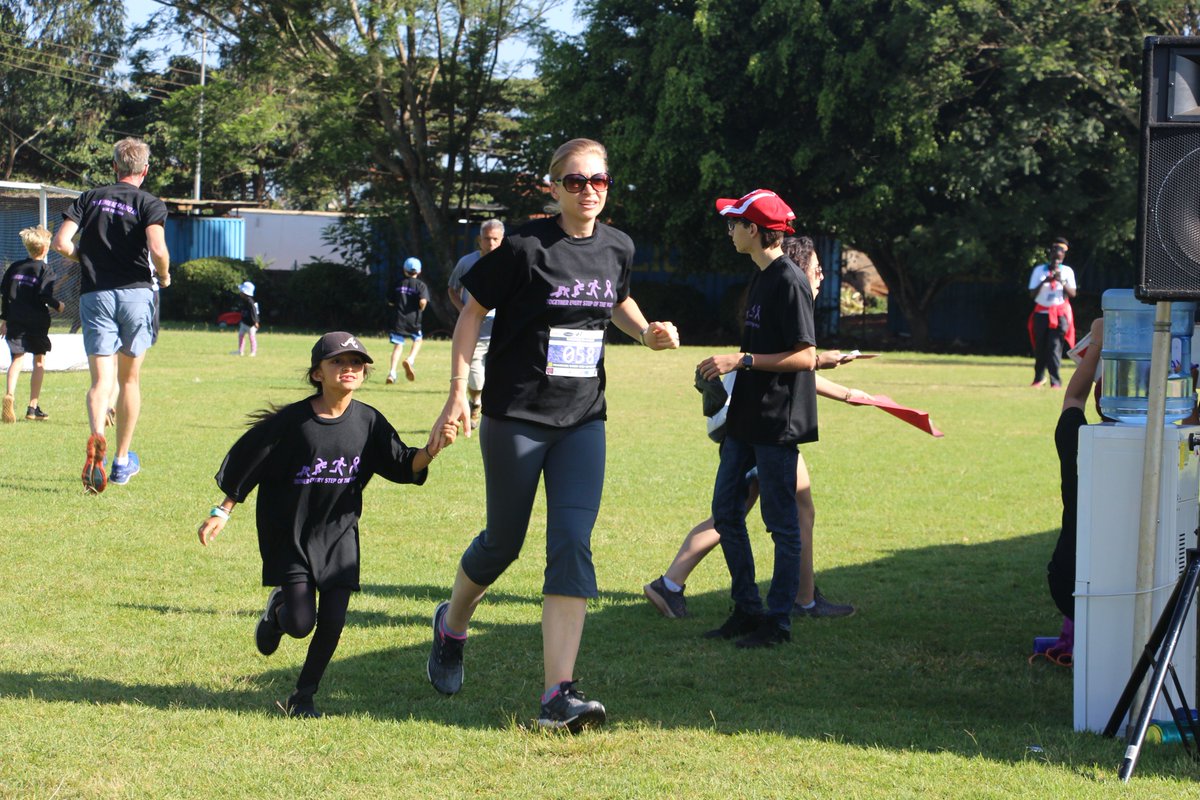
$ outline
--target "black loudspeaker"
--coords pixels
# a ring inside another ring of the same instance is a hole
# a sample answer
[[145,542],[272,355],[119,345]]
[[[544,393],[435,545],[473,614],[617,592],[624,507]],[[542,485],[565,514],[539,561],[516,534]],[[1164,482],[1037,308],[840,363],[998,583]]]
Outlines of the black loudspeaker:
[[1137,233],[1139,280],[1134,293],[1145,301],[1200,299],[1200,37],[1148,37],[1145,41],[1143,69],[1139,198]]

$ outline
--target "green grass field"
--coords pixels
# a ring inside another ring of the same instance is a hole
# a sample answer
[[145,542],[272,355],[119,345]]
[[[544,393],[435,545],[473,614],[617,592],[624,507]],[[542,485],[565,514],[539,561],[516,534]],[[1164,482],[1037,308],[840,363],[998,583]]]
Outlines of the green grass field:
[[[1115,778],[1123,743],[1071,730],[1071,671],[1026,660],[1033,637],[1059,631],[1044,575],[1059,520],[1058,475],[1052,440],[1061,394],[1028,389],[1031,365],[1024,359],[892,354],[839,369],[833,378],[929,411],[946,436],[938,441],[878,411],[821,400],[821,442],[803,449],[814,479],[818,583],[830,598],[859,605],[853,619],[796,621],[791,645],[755,653],[699,638],[728,614],[728,575],[718,552],[699,568],[687,587],[693,618],[666,621],[643,599],[640,587],[663,571],[689,527],[706,515],[717,456],[705,433],[692,367],[711,351],[693,348],[663,354],[625,345],[608,350],[609,453],[605,500],[592,542],[603,596],[591,606],[578,665],[580,688],[609,707],[609,726],[577,736],[543,734],[532,726],[541,685],[540,590],[544,556],[543,512],[537,508],[525,552],[480,606],[467,648],[465,691],[450,699],[433,692],[425,677],[430,613],[449,588],[461,551],[484,522],[478,440],[463,438],[439,457],[424,488],[374,482],[367,491],[362,530],[364,591],[352,599],[347,629],[317,699],[321,721],[288,720],[274,706],[292,689],[307,643],[287,639],[270,660],[255,652],[252,633],[264,600],[251,507],[239,507],[218,542],[204,550],[194,531],[219,494],[212,477],[251,410],[304,397],[302,377],[314,336],[263,334],[258,359],[230,357],[233,333],[170,330],[147,358],[143,382],[144,412],[135,443],[144,469],[130,484],[85,497],[78,481],[86,438],[85,373],[49,374],[42,401],[52,420],[0,427],[0,796],[17,798],[116,797],[225,798],[259,797],[834,798],[1168,797],[1194,795],[1200,768],[1176,747],[1148,746],[1128,787]],[[419,356],[417,383],[383,386],[384,363],[358,397],[385,412],[409,444],[421,444],[446,395],[449,343],[429,342]],[[769,540],[755,514],[751,527],[761,565],[770,563]],[[381,363],[391,348],[377,337],[366,344]],[[16,401],[23,408],[29,387],[26,374]]]

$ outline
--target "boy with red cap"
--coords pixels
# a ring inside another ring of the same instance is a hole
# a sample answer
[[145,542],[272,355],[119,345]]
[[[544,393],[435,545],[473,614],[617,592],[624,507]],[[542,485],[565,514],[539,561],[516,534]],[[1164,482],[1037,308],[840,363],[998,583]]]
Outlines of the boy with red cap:
[[[732,615],[718,628],[704,634],[708,638],[736,639],[738,648],[767,647],[790,640],[791,614],[799,582],[800,532],[795,496],[798,444],[817,440],[816,392],[813,372],[817,367],[812,290],[802,270],[782,253],[783,235],[793,232],[794,213],[774,192],[759,189],[739,199],[717,199],[715,208],[725,219],[735,250],[750,256],[758,269],[749,284],[740,353],[712,355],[697,366],[705,379],[740,370],[731,398],[712,504],[714,520],[731,578]],[[753,556],[745,523],[747,488],[744,475],[758,465],[761,516],[775,543],[775,564],[765,612],[756,584]]]

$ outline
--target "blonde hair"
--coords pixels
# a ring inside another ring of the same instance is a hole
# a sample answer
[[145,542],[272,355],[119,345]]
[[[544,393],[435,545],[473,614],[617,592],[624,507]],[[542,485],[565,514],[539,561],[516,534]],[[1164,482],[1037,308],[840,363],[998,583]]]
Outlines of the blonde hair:
[[23,229],[18,234],[30,257],[37,258],[44,256],[48,252],[52,236],[48,229],[40,225]]
[[114,145],[113,154],[113,162],[119,179],[140,174],[147,168],[150,155],[150,150],[148,145],[140,139],[129,137],[119,141]]
[[550,163],[549,172],[551,181],[561,178],[559,171],[563,163],[570,158],[579,155],[591,154],[599,156],[604,162],[607,168],[607,152],[603,145],[597,141],[585,138],[575,138],[559,146],[554,153]]

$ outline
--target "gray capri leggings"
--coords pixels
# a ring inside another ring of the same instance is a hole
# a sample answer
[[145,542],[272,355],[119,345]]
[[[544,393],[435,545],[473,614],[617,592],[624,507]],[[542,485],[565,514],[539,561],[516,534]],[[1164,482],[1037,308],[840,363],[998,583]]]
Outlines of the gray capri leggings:
[[485,474],[487,510],[486,528],[471,542],[460,563],[467,577],[481,586],[491,586],[518,556],[525,540],[540,477],[544,476],[547,502],[546,555],[543,594],[590,598],[599,596],[589,542],[602,496],[606,453],[604,421],[598,420],[567,428],[551,428],[530,423],[488,417],[479,431]]

